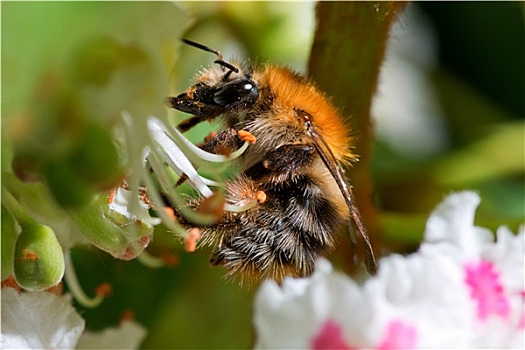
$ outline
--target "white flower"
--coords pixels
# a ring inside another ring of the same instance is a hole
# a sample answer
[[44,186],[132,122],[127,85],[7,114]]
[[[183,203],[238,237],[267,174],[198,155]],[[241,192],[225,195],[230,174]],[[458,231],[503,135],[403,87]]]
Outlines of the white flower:
[[475,210],[480,200],[476,193],[464,192],[448,197],[434,212],[428,220],[424,241],[419,251],[409,256],[394,255],[381,259],[378,275],[359,285],[344,275],[333,271],[327,260],[319,260],[315,274],[306,279],[286,279],[281,288],[273,281],[264,282],[256,297],[254,322],[257,334],[256,348],[351,349],[365,348],[382,349],[442,348],[521,348],[524,343],[524,229],[515,237],[507,228],[499,228],[496,243],[489,230],[473,226]]
[[[213,154],[205,151],[196,146],[166,120],[151,116],[146,119],[146,125],[139,124],[127,113],[122,113],[125,127],[124,141],[130,162],[130,175],[127,181],[131,191],[118,190],[118,202],[111,208],[117,212],[128,217],[136,217],[152,221],[143,203],[139,203],[138,189],[140,184],[145,185],[148,190],[149,199],[157,209],[165,207],[165,199],[178,208],[184,214],[193,215],[205,224],[215,222],[216,218],[211,218],[191,212],[186,208],[187,198],[183,198],[174,184],[183,177],[186,184],[193,188],[200,198],[208,198],[214,195],[213,188],[220,188],[225,186],[224,165],[242,155],[249,145],[249,141],[245,140],[241,147],[228,155]],[[157,214],[162,222],[169,230],[178,234],[182,237],[187,237],[187,230],[162,210],[157,210]],[[235,212],[247,210],[256,205],[256,200],[245,205],[239,206],[224,202],[224,210]],[[206,173],[209,178],[199,174],[198,170]],[[145,134],[147,138],[135,136]],[[157,190],[162,191],[163,199]],[[148,132],[144,134],[144,126]],[[158,224],[158,220],[152,224]]]
[[58,296],[47,292],[28,292],[18,293],[14,288],[2,288],[2,316],[1,349],[8,349],[93,349],[100,348],[104,349],[117,348],[127,349],[138,348],[140,344],[146,335],[145,329],[133,321],[125,321],[117,328],[110,328],[98,333],[88,331],[84,332],[85,322],[71,304],[71,295]]
[[137,209],[132,214],[129,210],[130,203],[132,203],[132,191],[127,190],[119,186],[115,191],[113,198],[109,205],[109,209],[121,215],[130,222],[134,222],[138,219],[150,225],[156,225],[160,224],[160,219],[156,218],[150,216],[148,212],[148,206],[144,203],[142,201],[138,201]]
[[146,330],[141,326],[135,322],[131,321],[124,321],[117,327],[107,328],[100,332],[93,332],[87,331],[82,334],[76,347],[78,349],[134,349],[139,347],[139,346],[146,336]]
[[78,314],[71,304],[71,299],[69,295],[59,296],[45,292],[31,292],[19,293],[12,288],[2,288],[2,349],[70,349],[74,347],[84,329],[85,322]]

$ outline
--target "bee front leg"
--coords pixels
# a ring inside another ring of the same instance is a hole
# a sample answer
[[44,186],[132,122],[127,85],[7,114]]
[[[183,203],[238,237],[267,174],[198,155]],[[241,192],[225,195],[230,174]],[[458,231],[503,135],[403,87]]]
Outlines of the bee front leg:
[[189,130],[199,123],[205,119],[200,116],[193,116],[189,118],[184,120],[177,125],[177,129],[181,132],[183,133]]
[[223,130],[206,142],[201,148],[205,151],[216,154],[227,155],[232,153],[242,146],[243,142],[240,138],[237,131],[232,128],[228,128]]
[[[240,139],[236,130],[231,128],[229,128],[220,132],[216,135],[212,137],[205,143],[198,146],[203,150],[213,154],[228,155],[238,149],[242,144],[242,140]],[[183,184],[189,177],[183,172],[178,180],[175,185],[175,188]],[[191,122],[192,119],[199,119],[198,115],[186,120],[186,121]],[[181,132],[184,132],[180,125],[185,122],[184,120],[178,127]]]

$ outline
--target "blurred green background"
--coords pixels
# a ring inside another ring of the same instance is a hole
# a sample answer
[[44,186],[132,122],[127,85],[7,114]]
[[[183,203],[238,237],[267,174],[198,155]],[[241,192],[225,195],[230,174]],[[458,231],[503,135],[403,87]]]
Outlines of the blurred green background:
[[[34,163],[36,173],[67,155],[86,126],[94,123],[110,133],[124,109],[139,118],[166,113],[165,97],[186,90],[199,69],[212,63],[213,55],[183,45],[177,40],[183,36],[222,51],[226,57],[247,57],[256,62],[271,60],[304,72],[315,30],[315,3],[247,2],[137,2],[129,3],[79,2],[2,2],[2,172],[12,172],[13,154],[23,154],[26,163]],[[524,5],[516,2],[466,3],[426,3],[411,3],[400,17],[401,34],[395,34],[391,44],[403,44],[403,33],[409,37],[424,24],[432,33],[415,52],[435,47],[421,53],[430,64],[422,64],[400,48],[398,54],[408,66],[423,66],[417,79],[425,79],[434,98],[435,119],[421,131],[440,136],[432,151],[423,152],[425,138],[411,150],[395,144],[396,137],[380,115],[373,115],[379,130],[374,146],[371,174],[375,187],[374,202],[380,210],[384,250],[407,252],[416,248],[423,232],[425,219],[436,204],[451,190],[472,189],[480,192],[482,199],[476,223],[493,229],[505,223],[515,231],[524,218],[525,184],[524,180],[525,52]],[[173,249],[179,258],[175,267],[151,270],[135,262],[117,261],[102,251],[86,248],[75,248],[72,256],[84,290],[90,291],[106,280],[114,286],[114,293],[98,309],[80,310],[90,329],[99,329],[116,324],[124,311],[132,310],[137,321],[149,329],[143,348],[249,348],[254,338],[251,321],[253,290],[225,280],[223,269],[209,267],[207,249],[188,254],[170,233],[158,227],[149,250],[154,255]],[[211,130],[209,125],[200,125],[187,134],[198,143]],[[397,86],[409,96],[415,95],[408,86]],[[173,118],[182,119],[184,115],[170,111]],[[387,62],[385,69],[396,66]],[[353,67],[333,67],[337,70]]]

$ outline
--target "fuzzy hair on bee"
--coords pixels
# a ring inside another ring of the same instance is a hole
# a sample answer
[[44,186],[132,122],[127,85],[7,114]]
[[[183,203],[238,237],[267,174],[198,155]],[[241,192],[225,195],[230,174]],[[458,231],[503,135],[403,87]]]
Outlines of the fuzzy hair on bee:
[[[369,273],[376,273],[376,264],[371,245],[349,185],[341,168],[357,158],[351,151],[351,138],[348,127],[325,95],[308,79],[288,68],[270,64],[255,68],[246,63],[225,62],[219,52],[197,43],[183,39],[184,43],[217,54],[216,65],[201,72],[195,84],[178,96],[168,98],[169,107],[191,114],[190,118],[178,125],[183,132],[202,121],[211,121],[218,117],[225,127],[201,147],[205,150],[215,154],[233,152],[243,144],[238,132],[242,130],[252,134],[256,139],[236,161],[240,173],[226,184],[226,202],[242,206],[257,199],[256,205],[242,212],[225,212],[215,224],[201,227],[202,243],[214,245],[210,264],[224,266],[231,275],[258,280],[271,278],[280,281],[287,276],[307,276],[313,272],[317,258],[330,252],[336,245],[338,231],[353,220],[365,247],[365,262]],[[187,204],[195,209],[199,208],[200,200],[196,199]],[[185,222],[190,228],[199,225]]]

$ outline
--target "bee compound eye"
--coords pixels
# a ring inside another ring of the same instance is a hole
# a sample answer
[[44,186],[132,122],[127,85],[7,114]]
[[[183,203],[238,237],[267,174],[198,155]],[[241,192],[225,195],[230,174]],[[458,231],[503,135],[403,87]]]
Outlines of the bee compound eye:
[[219,88],[215,91],[213,96],[213,100],[216,104],[224,106],[237,102],[246,100],[250,100],[253,96],[257,96],[257,89],[253,83],[246,80],[238,82],[234,82],[228,83]]

